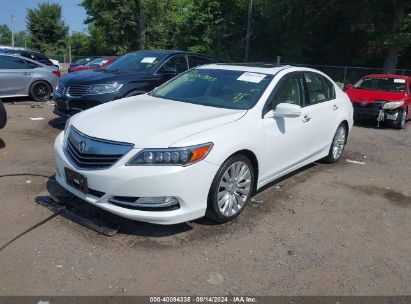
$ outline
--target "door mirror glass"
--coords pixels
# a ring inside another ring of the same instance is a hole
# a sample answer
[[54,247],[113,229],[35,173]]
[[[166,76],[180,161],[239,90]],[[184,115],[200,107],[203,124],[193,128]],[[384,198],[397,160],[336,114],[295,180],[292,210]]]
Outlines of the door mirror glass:
[[281,103],[277,105],[273,113],[273,117],[299,117],[301,114],[301,107],[298,105],[290,103]]

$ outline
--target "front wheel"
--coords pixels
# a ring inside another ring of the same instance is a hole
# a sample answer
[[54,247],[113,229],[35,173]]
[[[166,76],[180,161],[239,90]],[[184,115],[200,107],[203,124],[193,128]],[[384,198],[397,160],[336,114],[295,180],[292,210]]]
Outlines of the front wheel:
[[52,90],[51,86],[46,82],[44,81],[35,81],[31,86],[29,90],[29,94],[31,98],[35,101],[44,102],[42,101],[47,101],[49,100],[51,96]]
[[334,136],[329,152],[328,156],[324,158],[324,161],[328,163],[335,163],[340,159],[344,149],[346,142],[347,136],[347,132],[346,127],[342,124],[340,124]]
[[228,222],[241,214],[254,190],[254,172],[253,167],[249,159],[243,155],[235,155],[225,161],[218,171],[211,186],[208,198],[208,206],[206,214],[207,217],[213,220],[221,223]]

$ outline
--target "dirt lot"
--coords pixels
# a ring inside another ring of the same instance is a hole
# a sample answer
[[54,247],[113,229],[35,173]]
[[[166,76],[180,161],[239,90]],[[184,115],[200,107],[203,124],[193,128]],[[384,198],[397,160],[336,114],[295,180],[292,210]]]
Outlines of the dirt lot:
[[[371,126],[355,126],[342,160],[336,165],[314,164],[255,195],[263,202],[250,204],[240,218],[232,223],[218,226],[203,220],[175,226],[159,226],[141,223],[124,222],[118,234],[109,238],[57,216],[17,239],[0,252],[0,295],[230,295],[411,295],[411,125],[410,121],[407,130],[377,129]],[[32,103],[18,100],[6,102],[9,120],[5,129],[0,131],[0,175],[16,173],[36,173],[47,177],[31,176],[0,177],[0,247],[17,235],[51,215],[51,211],[34,203],[36,197],[51,192],[65,194],[53,182],[54,167],[52,144],[63,125],[52,113],[52,106],[45,103]],[[366,163],[362,164],[350,163],[347,159]],[[29,120],[42,116],[44,120]]]

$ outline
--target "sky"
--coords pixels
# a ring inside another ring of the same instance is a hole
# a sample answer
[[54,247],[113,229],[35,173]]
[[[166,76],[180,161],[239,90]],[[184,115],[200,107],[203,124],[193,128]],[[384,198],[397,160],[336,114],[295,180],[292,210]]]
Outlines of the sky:
[[80,0],[0,0],[0,24],[7,24],[11,29],[11,15],[14,15],[16,19],[14,24],[15,26],[15,31],[26,30],[26,23],[25,21],[27,8],[36,8],[38,3],[46,2],[51,3],[59,3],[62,7],[62,13],[65,24],[69,26],[71,32],[75,31],[80,32],[86,32],[88,27],[84,24],[84,20],[86,17],[85,9],[79,6]]

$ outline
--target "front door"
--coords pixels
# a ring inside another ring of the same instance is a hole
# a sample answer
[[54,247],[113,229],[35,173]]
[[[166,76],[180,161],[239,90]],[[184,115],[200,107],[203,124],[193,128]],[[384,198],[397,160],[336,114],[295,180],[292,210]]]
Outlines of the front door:
[[[275,118],[269,117],[263,118],[263,124],[265,139],[264,157],[260,172],[260,184],[264,184],[274,179],[285,172],[290,170],[303,161],[309,154],[307,147],[311,145],[310,134],[310,123],[304,120],[303,114],[299,117],[287,117]],[[290,103],[303,106],[305,97],[303,80],[301,72],[294,72],[286,75],[281,79],[274,89],[268,101],[270,109],[274,109],[279,103]]]

